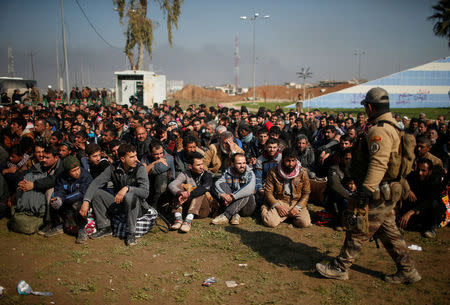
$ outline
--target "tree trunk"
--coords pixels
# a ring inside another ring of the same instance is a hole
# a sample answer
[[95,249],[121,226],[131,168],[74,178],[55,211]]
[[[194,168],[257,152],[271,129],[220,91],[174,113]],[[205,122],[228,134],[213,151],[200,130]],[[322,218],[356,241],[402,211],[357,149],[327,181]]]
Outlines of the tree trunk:
[[136,67],[134,61],[134,57],[132,52],[131,51],[128,55],[127,53],[127,56],[130,62],[131,70],[136,70]]
[[141,41],[139,44],[138,51],[139,52],[138,57],[137,66],[137,70],[142,70],[144,61],[144,52],[145,50],[144,45]]

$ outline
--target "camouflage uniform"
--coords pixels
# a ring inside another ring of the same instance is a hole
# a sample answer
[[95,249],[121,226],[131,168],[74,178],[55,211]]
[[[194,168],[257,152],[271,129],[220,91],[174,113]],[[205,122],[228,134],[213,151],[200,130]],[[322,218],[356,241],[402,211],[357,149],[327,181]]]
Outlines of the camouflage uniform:
[[402,144],[409,145],[409,137],[402,135],[402,139],[396,128],[396,123],[390,112],[386,111],[389,107],[389,97],[387,91],[381,88],[372,88],[361,103],[371,118],[371,127],[368,131],[367,136],[359,140],[356,145],[357,150],[353,153],[352,167],[351,171],[358,187],[358,193],[350,198],[346,224],[348,228],[345,241],[340,253],[334,261],[328,264],[316,263],[316,270],[326,278],[345,280],[349,279],[348,270],[361,250],[362,245],[372,237],[380,239],[386,249],[393,259],[397,266],[397,274],[384,276],[387,282],[398,284],[403,283],[413,283],[421,280],[421,276],[414,267],[404,240],[396,225],[395,220],[394,208],[397,201],[401,198],[403,189],[401,182],[412,166],[411,151]]
[[[365,175],[354,178],[360,187],[364,188],[372,193],[372,197],[369,202],[369,234],[347,231],[345,241],[340,253],[334,261],[335,266],[344,271],[348,270],[355,260],[360,251],[363,244],[375,235],[383,244],[387,251],[394,261],[397,266],[398,271],[409,272],[414,269],[414,265],[403,237],[396,225],[394,208],[396,203],[401,198],[402,188],[397,179],[399,175],[399,166],[394,166],[393,158],[399,157],[400,139],[399,134],[395,128],[388,123],[384,123],[379,121],[387,121],[397,124],[390,111],[378,116],[371,121],[372,126],[368,132],[365,144],[365,153],[359,154],[368,157]],[[389,99],[385,90],[380,88],[376,88],[369,91],[367,98],[372,90],[379,102],[389,103]],[[385,183],[390,186],[390,194],[380,194],[380,190],[379,185]],[[362,178],[358,183],[358,178]]]
[[[396,226],[394,209],[396,202],[400,199],[402,188],[396,179],[398,176],[398,170],[392,168],[392,158],[398,154],[400,143],[400,137],[396,129],[388,123],[378,123],[381,121],[389,121],[396,124],[391,112],[380,115],[371,121],[372,125],[368,132],[366,146],[367,144],[366,157],[368,153],[367,171],[360,185],[370,191],[373,195],[369,202],[369,234],[359,233],[357,234],[347,231],[344,244],[338,257],[335,259],[334,264],[342,270],[348,270],[356,258],[360,251],[363,243],[367,241],[376,234],[376,238],[380,240],[396,264],[398,271],[403,271],[408,272],[414,269],[414,266],[403,237]],[[379,185],[383,182],[389,183],[391,195],[387,201],[381,193],[380,195]]]

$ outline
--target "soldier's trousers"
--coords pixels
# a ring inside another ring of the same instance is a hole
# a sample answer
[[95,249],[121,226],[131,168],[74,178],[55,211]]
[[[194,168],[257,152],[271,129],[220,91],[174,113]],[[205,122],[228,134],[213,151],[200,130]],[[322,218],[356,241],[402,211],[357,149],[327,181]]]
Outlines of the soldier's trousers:
[[355,260],[361,250],[363,243],[368,241],[375,233],[377,238],[380,240],[385,248],[396,264],[398,271],[409,271],[414,269],[414,265],[403,237],[396,225],[395,218],[395,214],[393,209],[393,205],[387,206],[382,205],[382,206],[369,210],[369,234],[357,234],[347,231],[345,241],[340,253],[333,263],[343,270],[348,270]]

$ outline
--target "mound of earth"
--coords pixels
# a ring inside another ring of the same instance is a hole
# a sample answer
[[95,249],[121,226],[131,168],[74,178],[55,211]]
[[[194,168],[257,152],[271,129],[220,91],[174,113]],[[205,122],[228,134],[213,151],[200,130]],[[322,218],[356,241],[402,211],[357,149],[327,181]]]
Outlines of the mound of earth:
[[[253,96],[253,88],[249,88],[249,92],[243,94],[232,96],[229,95],[220,90],[205,89],[201,87],[190,84],[188,84],[181,90],[167,97],[176,100],[184,101],[207,102],[229,102],[247,100]],[[280,85],[267,85],[256,87],[256,97],[263,99],[274,100],[296,100],[299,94],[303,97],[303,89],[288,88],[288,87]],[[353,86],[352,84],[340,84],[333,87],[328,87],[324,88],[320,87],[311,88],[307,88],[305,95],[311,98],[337,91]]]

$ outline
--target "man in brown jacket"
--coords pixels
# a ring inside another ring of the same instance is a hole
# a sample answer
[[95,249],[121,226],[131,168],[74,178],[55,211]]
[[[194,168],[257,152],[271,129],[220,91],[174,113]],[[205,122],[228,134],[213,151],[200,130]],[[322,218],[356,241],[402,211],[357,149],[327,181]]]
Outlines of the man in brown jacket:
[[204,158],[204,162],[205,170],[209,170],[213,173],[221,173],[225,171],[231,164],[231,156],[236,153],[240,153],[244,154],[244,151],[234,142],[233,138],[233,134],[230,132],[224,132],[220,134],[220,138],[219,143],[213,144],[209,146],[209,150],[205,153]]
[[261,208],[261,212],[263,223],[269,227],[275,227],[288,218],[292,218],[294,225],[300,228],[311,226],[311,221],[309,213],[306,207],[310,193],[310,184],[307,170],[302,168],[300,163],[297,159],[297,154],[295,149],[291,148],[284,149],[281,162],[275,167],[270,170],[267,176],[265,184],[265,194],[269,207],[264,204]]

